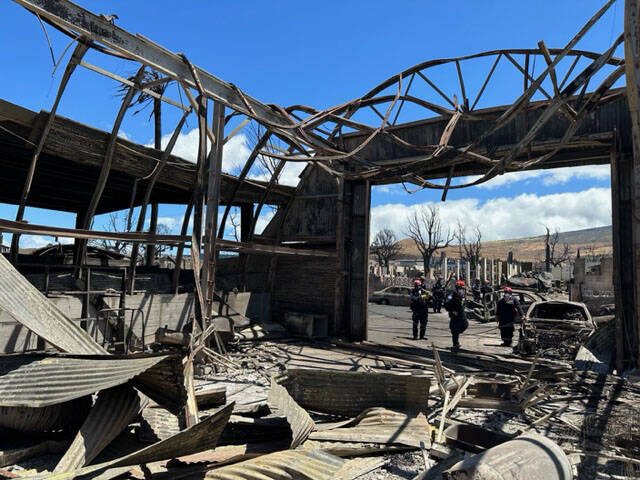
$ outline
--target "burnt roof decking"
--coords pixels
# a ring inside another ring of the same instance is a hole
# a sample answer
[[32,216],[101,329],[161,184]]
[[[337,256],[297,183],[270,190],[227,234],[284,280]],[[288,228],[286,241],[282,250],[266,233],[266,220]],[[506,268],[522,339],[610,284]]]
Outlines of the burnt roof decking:
[[[103,161],[109,133],[73,121],[57,115],[39,160],[27,206],[81,213],[86,207],[95,188]],[[48,116],[47,112],[37,113],[0,99],[0,173],[2,180],[0,191],[0,203],[18,204],[21,194],[30,160],[44,124]],[[150,175],[161,155],[160,151],[118,138],[112,169],[104,192],[97,209],[97,214],[129,208],[135,178],[139,179],[134,205],[141,205],[147,183],[144,178]],[[196,165],[172,154],[161,173],[151,196],[151,203],[187,204],[191,196],[196,173]],[[261,200],[266,183],[252,180],[243,181],[233,203],[256,203]],[[286,203],[293,193],[294,188],[280,185],[273,188],[265,203],[279,205]],[[227,203],[238,180],[234,176],[223,174],[221,182],[221,204]]]
[[[630,115],[624,89],[615,90],[596,110],[585,119],[569,142],[553,156],[540,165],[536,165],[532,169],[551,168],[609,163],[615,132],[619,133],[623,148],[630,148]],[[450,171],[444,155],[435,161],[425,161],[427,154],[422,159],[420,153],[405,147],[384,136],[379,136],[361,151],[362,157],[383,167],[395,164],[406,172],[417,174],[426,179],[446,178]],[[540,116],[548,101],[531,102],[526,112],[521,113],[504,127],[489,137],[484,145],[485,149],[478,152],[493,158],[500,158],[510,151],[523,137]],[[436,117],[425,120],[389,127],[390,131],[405,141],[418,145],[437,145],[442,134],[449,121],[449,117]],[[510,106],[501,106],[474,111],[475,120],[460,120],[451,137],[450,145],[460,147],[470,144],[491,126],[492,122]],[[570,122],[558,112],[543,127],[531,145],[531,150],[524,149],[516,159],[527,160],[528,156],[536,157],[551,151],[559,145]],[[470,161],[456,166],[453,176],[481,175],[487,172],[487,166]],[[372,178],[372,183],[377,184],[393,183],[401,180],[397,169],[390,171],[383,169],[380,174]],[[344,134],[344,144],[347,151],[355,149],[366,135],[360,133]]]

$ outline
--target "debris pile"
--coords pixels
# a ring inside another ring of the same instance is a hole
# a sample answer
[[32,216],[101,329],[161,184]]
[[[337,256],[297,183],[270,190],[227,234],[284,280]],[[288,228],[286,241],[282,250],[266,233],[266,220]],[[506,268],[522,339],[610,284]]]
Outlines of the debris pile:
[[[515,478],[567,479],[595,473],[631,477],[640,471],[638,440],[640,436],[640,386],[624,379],[577,369],[537,356],[531,361],[519,357],[465,352],[454,354],[440,349],[402,348],[369,343],[313,342],[299,340],[247,341],[227,345],[223,353],[193,343],[206,335],[158,331],[155,351],[112,356],[18,275],[9,264],[1,266],[25,291],[20,303],[0,289],[0,307],[60,350],[0,356],[0,478],[66,479],[79,478],[137,478],[282,479],[487,478],[487,474]],[[564,321],[577,322],[576,306],[543,301],[539,315],[564,308]]]

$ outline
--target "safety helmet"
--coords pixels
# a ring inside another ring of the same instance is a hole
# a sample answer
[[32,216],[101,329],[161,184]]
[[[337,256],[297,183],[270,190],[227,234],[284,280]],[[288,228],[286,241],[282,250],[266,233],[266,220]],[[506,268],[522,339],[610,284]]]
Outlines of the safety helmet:
[[503,291],[505,292],[503,293],[512,293],[512,288],[508,286],[504,287]]
[[422,282],[418,279],[414,280],[414,285],[421,285]]
[[456,282],[456,286],[459,287],[465,287],[465,282],[463,280],[459,280]]

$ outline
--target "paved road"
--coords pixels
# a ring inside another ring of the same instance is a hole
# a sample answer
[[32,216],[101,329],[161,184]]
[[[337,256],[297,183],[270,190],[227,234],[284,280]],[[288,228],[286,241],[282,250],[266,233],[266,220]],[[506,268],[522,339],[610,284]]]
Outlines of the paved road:
[[[380,305],[369,303],[369,340],[380,343],[402,345],[430,345],[434,343],[437,347],[447,348],[452,345],[448,316],[445,312],[438,314],[429,312],[429,319],[426,334],[428,339],[413,341],[412,336],[411,310],[407,307]],[[492,322],[484,324],[473,320],[469,320],[469,328],[461,335],[460,342],[463,349],[493,353],[500,353],[504,354],[511,353],[512,348],[500,346],[501,342],[499,331],[496,327],[496,323]],[[514,345],[517,341],[518,332],[514,338]]]

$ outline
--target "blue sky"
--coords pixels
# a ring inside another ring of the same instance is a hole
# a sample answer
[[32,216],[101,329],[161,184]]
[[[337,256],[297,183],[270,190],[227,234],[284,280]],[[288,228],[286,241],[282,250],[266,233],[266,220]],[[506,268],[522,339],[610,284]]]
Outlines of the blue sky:
[[[431,59],[463,55],[499,48],[535,48],[541,39],[550,47],[562,48],[602,4],[603,0],[518,2],[503,0],[444,2],[410,1],[243,2],[165,1],[141,1],[113,2],[81,0],[77,2],[95,13],[118,14],[117,24],[133,32],[138,32],[173,51],[185,53],[191,61],[264,102],[283,105],[304,104],[323,109],[360,96],[381,81],[410,66]],[[508,175],[482,187],[452,191],[442,209],[445,222],[453,224],[458,218],[481,225],[485,238],[505,238],[543,233],[545,223],[566,230],[609,224],[611,213],[608,168],[602,167]],[[0,37],[6,74],[0,75],[1,98],[34,110],[50,109],[63,67],[52,77],[52,61],[42,29],[36,18],[13,2],[0,2]],[[110,130],[120,102],[115,98],[116,83],[92,72],[78,68],[59,107],[59,114],[104,130]],[[427,190],[409,196],[399,185],[374,188],[372,198],[372,233],[385,226],[402,233],[407,212],[416,205],[438,201],[441,193]],[[587,50],[604,51],[622,30],[623,2],[619,0],[577,47]],[[487,106],[511,102],[522,89],[521,77],[503,72],[496,76],[496,83],[486,90],[481,103]],[[146,113],[126,118],[120,134],[145,145],[152,141],[152,128]],[[73,215],[28,208],[26,218],[33,223],[73,226]],[[225,153],[227,170],[235,172],[248,152],[245,136],[238,135]],[[92,52],[85,59],[125,76],[133,73],[136,65]],[[177,151],[186,158],[193,156],[196,121],[192,117],[184,129]],[[468,89],[480,86],[488,65],[480,63],[467,66]],[[160,214],[167,225],[174,229],[182,215],[182,208],[162,205]],[[47,27],[56,58],[61,54],[69,39]],[[164,133],[169,135],[178,118],[178,109],[165,109]],[[440,71],[433,74],[442,83],[458,87],[452,72]],[[22,246],[42,245],[52,239],[24,236]],[[0,204],[0,218],[14,218],[15,207]],[[97,218],[94,227],[100,229],[106,220]],[[290,171],[288,181],[295,181],[295,172]]]

